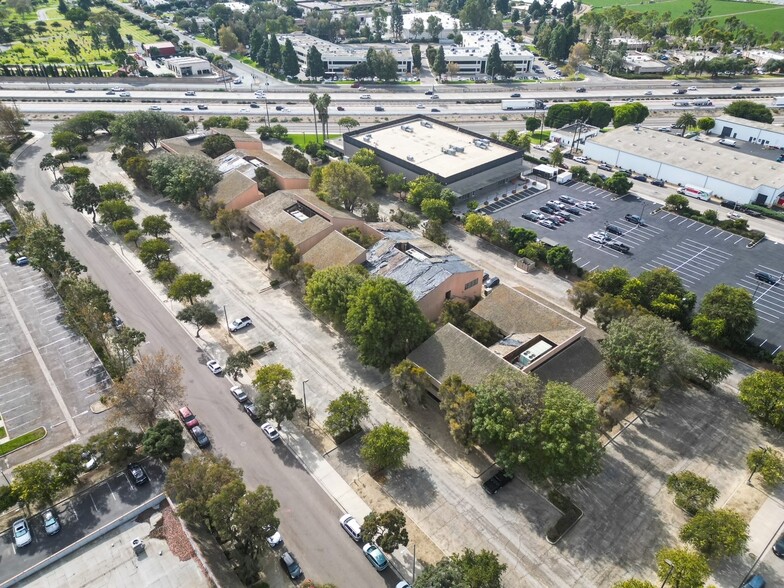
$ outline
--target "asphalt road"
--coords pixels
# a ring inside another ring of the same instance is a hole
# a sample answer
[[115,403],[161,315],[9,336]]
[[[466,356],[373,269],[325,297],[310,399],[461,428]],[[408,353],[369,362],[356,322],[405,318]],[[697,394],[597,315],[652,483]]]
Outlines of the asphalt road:
[[89,275],[110,293],[113,305],[126,323],[145,332],[148,342],[140,351],[145,354],[162,348],[179,357],[183,366],[187,403],[196,414],[205,417],[214,452],[224,455],[243,471],[246,484],[252,489],[261,484],[269,485],[280,503],[281,532],[287,547],[295,553],[307,576],[321,582],[331,582],[342,588],[357,586],[370,587],[393,586],[397,580],[390,571],[382,576],[375,572],[354,542],[349,539],[338,524],[341,511],[287,449],[282,445],[273,446],[244,413],[228,391],[230,384],[227,379],[212,376],[204,367],[203,352],[169,312],[135,275],[109,248],[84,216],[69,207],[65,194],[51,190],[49,174],[40,172],[39,161],[43,154],[51,151],[50,138],[46,136],[22,152],[13,171],[21,177],[20,197],[35,202],[37,214],[46,213],[52,221],[62,226],[68,249],[89,268]]

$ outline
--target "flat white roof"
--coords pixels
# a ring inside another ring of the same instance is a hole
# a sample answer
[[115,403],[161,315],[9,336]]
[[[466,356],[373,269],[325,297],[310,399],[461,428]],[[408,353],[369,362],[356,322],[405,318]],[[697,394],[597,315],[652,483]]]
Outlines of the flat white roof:
[[585,144],[596,144],[687,170],[734,184],[754,189],[762,185],[778,188],[784,187],[784,174],[780,163],[759,158],[734,150],[726,149],[706,142],[690,140],[649,129],[643,128],[636,130],[631,126],[626,126],[590,139]]
[[378,51],[387,49],[400,61],[411,60],[410,46],[406,45],[394,44],[375,45],[371,44],[336,44],[305,33],[286,33],[284,34],[276,34],[279,44],[283,46],[286,40],[291,40],[293,47],[302,53],[306,53],[311,46],[315,46],[321,54],[323,60],[346,59],[364,61],[369,48],[373,48]]
[[[414,20],[419,17],[427,28],[427,21],[429,16],[436,16],[445,30],[457,30],[461,27],[458,19],[445,12],[435,11],[431,11],[429,12],[416,12],[403,14],[403,28],[409,31]],[[423,35],[423,42],[426,38]],[[391,15],[389,20],[391,21]]]
[[[413,119],[404,123],[394,122],[385,127],[366,133],[359,131],[352,134],[355,140],[418,166],[434,174],[447,178],[463,171],[492,162],[502,157],[515,153],[513,149],[490,142],[483,149],[474,143],[476,137],[428,119]],[[462,148],[463,152],[457,150],[452,154],[442,152],[442,148],[449,150],[450,146]],[[403,126],[407,127],[410,131],[403,130]]]
[[461,46],[444,46],[445,52],[448,62],[448,56],[452,53],[464,53],[475,52],[477,55],[488,56],[493,44],[498,43],[501,57],[514,56],[523,56],[533,58],[533,54],[528,50],[526,45],[514,42],[499,31],[493,30],[472,30],[461,32],[463,39]]

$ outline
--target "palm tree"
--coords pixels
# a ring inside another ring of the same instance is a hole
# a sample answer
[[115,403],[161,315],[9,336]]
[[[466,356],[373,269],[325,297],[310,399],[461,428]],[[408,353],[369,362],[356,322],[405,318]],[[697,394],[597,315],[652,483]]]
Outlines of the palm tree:
[[682,136],[684,136],[687,128],[695,127],[697,123],[695,116],[689,112],[685,112],[679,116],[675,124],[677,128],[682,128]]
[[315,135],[316,139],[316,143],[318,143],[318,127],[317,122],[316,107],[318,100],[318,96],[315,92],[311,92],[308,99],[313,108],[314,122]]
[[325,141],[328,134],[328,124],[329,114],[328,110],[331,100],[330,95],[325,93],[317,100],[317,109],[319,114],[319,118],[322,123],[322,142]]

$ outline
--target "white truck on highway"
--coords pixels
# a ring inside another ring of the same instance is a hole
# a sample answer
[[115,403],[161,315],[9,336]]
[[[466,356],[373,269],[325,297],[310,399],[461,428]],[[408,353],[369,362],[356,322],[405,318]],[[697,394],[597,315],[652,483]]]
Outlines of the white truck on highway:
[[774,102],[772,106],[777,107],[784,107],[784,96],[778,96],[774,98]]
[[507,100],[501,100],[502,110],[525,110],[544,109],[545,107],[544,103],[540,100],[532,99],[511,99]]

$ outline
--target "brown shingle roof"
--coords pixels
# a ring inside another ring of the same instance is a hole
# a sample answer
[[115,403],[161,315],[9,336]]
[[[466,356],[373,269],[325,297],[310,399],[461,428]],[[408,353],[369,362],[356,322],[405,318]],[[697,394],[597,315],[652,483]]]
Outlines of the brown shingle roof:
[[287,210],[299,202],[296,196],[301,192],[309,192],[306,190],[279,190],[248,206],[243,209],[250,221],[261,231],[271,229],[290,238],[294,245],[298,246],[310,238],[331,226],[328,220],[317,214],[310,216],[305,220],[299,220],[290,214]]
[[511,365],[466,334],[451,324],[446,324],[427,340],[408,355],[408,359],[425,369],[428,373],[439,385],[451,375],[459,375],[466,384],[476,386],[489,375],[503,368],[510,368]]
[[597,342],[584,337],[574,343],[540,366],[532,371],[545,382],[552,381],[565,382],[572,385],[579,390],[590,400],[595,402],[601,394],[607,389],[610,379]]
[[256,182],[238,171],[231,171],[222,178],[214,187],[211,195],[214,200],[221,201],[227,205],[238,196],[242,194],[251,188],[256,187]]
[[333,266],[343,266],[351,264],[361,257],[365,250],[362,246],[358,244],[339,232],[333,231],[325,237],[302,256],[303,261],[313,265],[316,270],[320,270]]
[[472,310],[474,314],[493,323],[507,336],[514,334],[521,343],[541,335],[556,344],[563,343],[585,328],[581,325],[521,292],[502,284],[493,289],[491,293],[477,304]]

